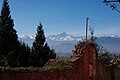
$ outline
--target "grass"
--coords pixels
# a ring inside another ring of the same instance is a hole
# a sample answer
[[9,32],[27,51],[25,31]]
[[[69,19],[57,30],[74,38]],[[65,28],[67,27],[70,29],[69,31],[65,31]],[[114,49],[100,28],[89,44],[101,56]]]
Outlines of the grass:
[[65,60],[63,61],[53,62],[49,64],[47,64],[43,67],[31,67],[33,66],[27,67],[17,67],[13,68],[8,66],[3,66],[5,67],[1,66],[0,68],[0,72],[25,72],[38,71],[38,72],[50,70],[54,69],[57,70],[55,69],[60,70],[72,68],[72,64],[73,65],[69,60]]

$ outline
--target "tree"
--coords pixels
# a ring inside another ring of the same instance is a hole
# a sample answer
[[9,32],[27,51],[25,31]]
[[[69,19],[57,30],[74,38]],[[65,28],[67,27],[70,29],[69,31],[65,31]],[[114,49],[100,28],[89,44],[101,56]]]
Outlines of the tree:
[[90,27],[89,32],[90,30],[91,38],[90,36],[90,41],[94,43],[96,38],[94,36],[94,27]]
[[103,63],[108,66],[110,66],[112,63],[111,62],[113,58],[113,54],[112,54],[108,51],[102,46],[97,43],[96,40],[98,38],[94,37],[94,28],[90,28],[89,30],[90,30],[91,37],[90,38],[90,42],[92,42],[95,46],[98,56],[98,59]]
[[13,19],[11,17],[10,12],[10,8],[8,4],[8,1],[6,0],[3,1],[3,6],[1,11],[0,24],[1,24],[0,31],[0,55],[2,55],[6,56],[11,52],[15,50],[16,50],[17,47],[18,49],[19,44],[18,37],[16,33],[18,32],[13,28],[14,26]]
[[54,50],[52,48],[51,50],[47,43],[45,43],[44,50],[44,55],[45,59],[44,57],[45,64],[49,59],[55,59],[56,58],[56,54]]
[[16,61],[19,61],[19,66],[21,67],[25,67],[29,66],[29,58],[31,51],[30,52],[30,47],[23,42],[21,42],[21,45],[19,47],[19,51],[21,55],[18,56],[18,60]]
[[[103,64],[107,66],[111,66],[113,63],[112,62],[113,58],[113,54],[106,50],[103,46],[99,45],[96,41],[96,37],[92,36],[94,35],[94,28],[90,28],[90,32],[91,34],[90,39],[86,42],[89,43],[93,43],[96,49],[97,53],[97,57]],[[79,54],[79,48],[85,45],[87,43],[84,41],[80,41],[80,43],[79,41],[77,45],[75,45],[75,50],[73,50],[73,55]],[[81,46],[80,47],[80,45],[81,45]]]
[[116,67],[120,68],[120,54],[114,54],[113,56],[112,63],[112,67]]
[[36,38],[35,36],[35,41],[33,42],[32,53],[30,58],[30,62],[32,66],[37,67],[43,67],[47,61],[51,58],[55,58],[55,55],[53,50],[50,50],[50,48],[47,43],[46,44],[45,37],[43,27],[41,23],[38,25],[37,31]]
[[17,32],[14,28],[14,23],[12,18],[11,17],[10,12],[10,8],[8,4],[8,0],[4,0],[3,2],[3,6],[1,11],[0,22],[0,65],[3,66],[8,65],[12,67],[21,66],[26,67],[24,66],[28,66],[28,62],[29,58],[28,60],[30,53],[30,49],[29,47],[24,44],[26,43],[20,42],[19,42],[17,34]]
[[98,54],[98,58],[103,64],[107,66],[111,66],[113,63],[112,62],[113,58],[113,54],[107,51],[106,52]]
[[29,62],[30,50],[29,46],[24,43],[25,42],[20,42],[19,47],[18,49],[12,52],[7,56],[7,61],[8,59],[9,66],[14,67],[25,67],[29,66]]

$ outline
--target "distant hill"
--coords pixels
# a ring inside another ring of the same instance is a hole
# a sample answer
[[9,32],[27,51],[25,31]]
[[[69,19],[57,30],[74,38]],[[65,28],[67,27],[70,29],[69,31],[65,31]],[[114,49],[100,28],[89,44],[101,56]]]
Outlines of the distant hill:
[[[75,43],[76,45],[78,41],[81,40],[81,37],[76,37],[72,35],[66,34],[68,33],[62,32],[64,33],[53,35],[51,35],[47,37],[47,41],[51,48],[53,48],[58,54],[56,55],[61,56],[67,56],[71,55],[73,48],[74,50]],[[99,37],[96,39],[97,43],[101,45],[109,51],[112,52],[116,53],[120,53],[120,37],[118,36],[114,36],[110,37],[110,36],[108,37]],[[34,42],[34,37],[29,35],[25,35],[18,38],[20,39],[20,40],[25,42],[26,43],[30,46],[32,46],[33,40]]]
[[116,53],[120,53],[120,37],[98,37],[100,38],[96,38],[98,39],[96,40],[98,44],[102,45],[102,46],[107,49],[105,50],[109,50],[108,51]]

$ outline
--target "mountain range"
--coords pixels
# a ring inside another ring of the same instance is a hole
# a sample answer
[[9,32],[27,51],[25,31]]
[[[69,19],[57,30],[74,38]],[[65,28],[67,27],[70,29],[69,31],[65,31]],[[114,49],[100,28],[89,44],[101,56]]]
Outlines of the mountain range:
[[[47,37],[46,38],[47,43],[49,44],[50,48],[54,49],[57,54],[57,56],[61,56],[59,57],[63,56],[66,57],[71,55],[72,51],[73,49],[74,51],[74,47],[77,43],[77,42],[82,40],[81,37],[76,37],[72,35],[68,34],[64,32],[59,34],[54,35],[50,35]],[[101,37],[97,37],[96,42],[100,45],[102,46],[107,50],[111,52],[118,53],[120,53],[120,37],[116,35],[117,36],[109,36]],[[34,36],[28,35],[22,35],[24,36],[19,36],[19,40],[24,42],[30,46],[31,47],[33,42],[35,38]]]

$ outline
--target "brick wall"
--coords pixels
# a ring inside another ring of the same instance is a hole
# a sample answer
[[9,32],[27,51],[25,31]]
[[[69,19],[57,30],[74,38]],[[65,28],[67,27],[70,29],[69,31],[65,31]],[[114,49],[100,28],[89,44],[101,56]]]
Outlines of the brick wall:
[[111,69],[110,68],[105,66],[98,60],[96,60],[97,62],[96,61],[97,65],[97,73],[96,71],[97,80],[112,80],[111,77]]
[[83,46],[79,47],[80,50],[78,50],[79,52],[79,56],[74,56],[71,58],[71,62],[73,62],[73,64],[72,68],[66,69],[68,68],[65,68],[61,70],[57,69],[53,69],[42,71],[26,71],[28,72],[20,71],[4,71],[0,70],[0,80],[120,80],[120,69],[116,68],[105,67],[97,58],[97,54],[95,49],[93,45],[93,44],[89,43],[91,44],[86,44]]
[[8,72],[0,73],[0,80],[80,80],[83,78],[79,78],[79,74],[78,76],[79,72],[77,70],[67,69],[69,70],[65,69],[66,70],[60,70],[62,71],[56,70],[45,71],[39,72],[34,71],[36,72]]
[[16,71],[12,72],[11,71],[9,72],[10,71],[0,72],[0,80],[84,80],[83,77],[83,72],[82,74],[83,71],[81,66],[83,66],[77,61],[81,61],[81,59],[77,59],[79,60],[75,61],[73,67],[68,69],[67,68],[62,70],[56,69],[49,70],[43,71],[38,72],[40,71],[34,71],[22,72],[24,71],[14,72]]
[[115,78],[114,80],[120,80],[120,69],[119,68],[115,68],[114,70],[114,74]]

